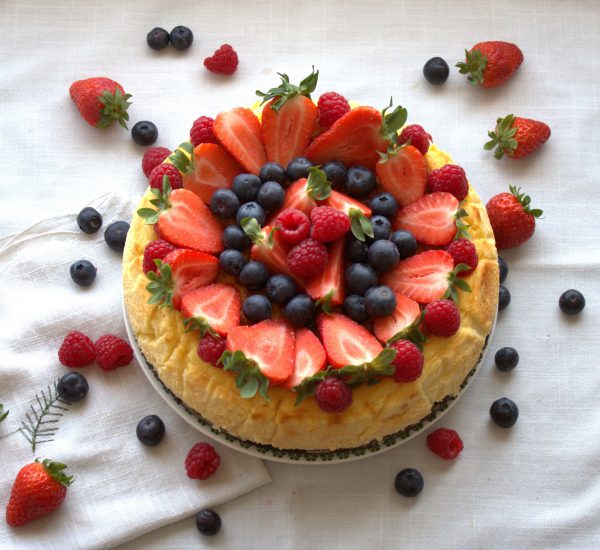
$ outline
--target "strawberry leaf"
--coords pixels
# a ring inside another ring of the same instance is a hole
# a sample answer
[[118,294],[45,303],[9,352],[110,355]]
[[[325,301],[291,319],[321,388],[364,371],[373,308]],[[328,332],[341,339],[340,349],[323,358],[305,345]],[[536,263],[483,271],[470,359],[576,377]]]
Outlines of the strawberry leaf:
[[483,84],[484,79],[483,76],[483,72],[487,65],[487,57],[478,50],[469,51],[465,49],[465,57],[466,61],[457,63],[456,66],[459,70],[460,74],[467,74],[469,75],[467,79],[470,84],[475,86]]
[[465,280],[458,277],[458,274],[471,269],[471,267],[464,263],[460,263],[448,274],[448,288],[442,298],[443,299],[450,299],[457,303],[458,303],[458,297],[457,288],[465,292],[472,292],[470,285]]
[[321,201],[327,199],[331,194],[331,184],[327,179],[325,172],[321,170],[319,166],[312,166],[308,169],[309,175],[307,181],[307,195],[314,200]]
[[183,142],[169,157],[169,159],[174,166],[183,174],[188,174],[194,171],[195,166],[193,152],[193,145],[189,142]]
[[394,335],[392,338],[388,339],[386,343],[388,346],[399,340],[408,340],[412,342],[422,351],[423,349],[423,345],[427,338],[421,330],[420,327],[424,317],[424,311],[421,311],[420,316],[412,323]]
[[150,282],[145,288],[151,295],[147,304],[157,304],[161,307],[168,307],[173,308],[172,299],[175,286],[170,265],[162,262],[160,259],[155,259],[154,262],[157,267],[157,272],[152,271],[148,271],[147,276]]
[[510,192],[515,196],[522,206],[525,212],[537,218],[543,214],[543,211],[539,209],[530,209],[531,198],[526,194],[521,192],[520,188],[512,185],[510,185],[509,188]]
[[[265,233],[262,229],[256,218],[252,217],[245,217],[240,220],[240,225],[242,229],[251,241],[255,244],[259,244],[263,241],[265,237]],[[269,235],[269,239],[272,241],[271,235]],[[271,234],[274,232],[271,230]]]
[[317,386],[321,381],[330,376],[334,369],[330,366],[325,370],[319,371],[312,376],[304,378],[299,385],[292,388],[292,390],[298,394],[295,402],[295,406],[298,406],[305,398],[313,396]]
[[333,308],[332,301],[334,294],[334,288],[322,297],[318,299],[315,303],[316,306],[321,306],[323,312],[329,315],[333,314]]
[[115,88],[114,92],[112,93],[105,89],[98,98],[103,107],[100,113],[100,117],[96,125],[99,128],[106,128],[116,121],[124,128],[127,129],[126,122],[130,119],[127,110],[131,104],[128,100],[132,97],[131,94],[123,94],[119,88]]
[[194,330],[199,330],[201,337],[205,336],[207,332],[216,338],[219,338],[219,334],[214,331],[210,326],[208,322],[205,318],[201,317],[190,317],[184,319],[185,332],[190,332]]
[[492,139],[484,144],[484,150],[491,150],[496,148],[494,155],[496,159],[501,159],[505,153],[510,155],[518,146],[518,142],[514,137],[518,129],[513,125],[514,121],[514,116],[511,114],[503,118],[498,118],[495,131],[489,131],[488,136]]
[[161,213],[172,207],[169,197],[172,190],[168,176],[164,174],[162,182],[162,191],[154,188],[151,189],[151,193],[155,198],[150,200],[151,204],[157,207],[157,211],[151,208],[141,208],[137,210],[137,214],[145,220],[146,224],[153,224],[157,223]]
[[225,350],[218,362],[222,363],[225,371],[233,371],[236,375],[236,386],[240,391],[241,398],[248,399],[254,397],[257,392],[266,400],[269,401],[268,391],[269,381],[260,370],[256,362],[249,358],[247,358],[243,352],[239,350],[233,351]]
[[390,114],[386,112],[393,107],[393,99],[390,97],[390,104],[382,110],[382,126],[380,132],[381,137],[392,142],[394,146],[398,146],[398,132],[406,123],[408,115],[407,110],[401,106],[397,106]]
[[278,98],[271,104],[271,108],[277,113],[288,100],[296,95],[303,95],[309,98],[311,93],[315,90],[318,81],[319,71],[315,71],[313,65],[311,74],[304,78],[298,86],[291,84],[287,74],[277,73],[281,78],[281,83],[276,87],[269,89],[266,93],[256,90],[256,95],[263,98],[261,105],[273,98]]
[[[65,464],[48,459],[44,459],[41,463],[42,463],[43,467],[46,472],[51,478],[65,486],[69,486],[75,478],[72,476],[68,476],[62,471],[67,467]],[[40,463],[40,459],[36,457],[35,462]]]

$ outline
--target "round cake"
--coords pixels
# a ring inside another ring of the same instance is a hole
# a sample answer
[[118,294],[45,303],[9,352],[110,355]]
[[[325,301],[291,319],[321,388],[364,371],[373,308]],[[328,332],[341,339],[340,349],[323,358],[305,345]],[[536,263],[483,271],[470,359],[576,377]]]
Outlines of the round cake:
[[480,359],[497,311],[499,280],[497,250],[485,208],[459,166],[417,125],[406,126],[406,109],[350,106],[338,94],[325,94],[317,104],[311,99],[318,73],[313,73],[295,87],[284,74],[279,86],[262,95],[263,104],[220,112],[213,121],[204,116],[201,129],[151,172],[150,185],[132,218],[123,257],[124,306],[139,349],[164,387],[215,431],[241,442],[275,450],[320,453],[358,449],[389,444],[432,416],[457,395]]

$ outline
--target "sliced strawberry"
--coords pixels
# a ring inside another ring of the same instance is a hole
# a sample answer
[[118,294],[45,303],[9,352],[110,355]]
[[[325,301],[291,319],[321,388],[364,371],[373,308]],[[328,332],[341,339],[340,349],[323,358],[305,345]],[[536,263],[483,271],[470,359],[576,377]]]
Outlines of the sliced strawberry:
[[284,201],[281,209],[282,211],[289,208],[294,208],[303,212],[308,216],[310,216],[310,212],[317,206],[317,202],[310,196],[308,188],[308,180],[305,178],[301,178],[293,183],[290,187],[286,189]]
[[214,122],[213,131],[218,140],[237,161],[249,172],[258,175],[261,167],[267,162],[267,158],[262,137],[262,126],[253,111],[247,108],[238,107],[218,114]]
[[273,104],[277,102],[277,98],[273,99],[266,104],[262,112],[262,124],[263,136],[268,160],[276,162],[285,167],[294,158],[301,156],[309,144],[311,136],[315,129],[318,116],[317,106],[307,97],[303,95],[295,95],[288,98],[278,111],[272,108]]
[[345,266],[344,249],[345,239],[341,238],[334,242],[328,249],[328,260],[324,271],[322,275],[312,278],[306,282],[306,291],[314,300],[325,299],[329,306],[341,305],[345,297]]
[[206,204],[210,204],[211,197],[216,189],[231,187],[234,177],[243,172],[243,169],[231,155],[222,146],[212,143],[201,143],[194,150],[194,170],[183,177],[183,187],[193,192],[201,198]]
[[379,354],[383,348],[376,338],[364,327],[341,314],[320,314],[317,319],[317,326],[330,364],[337,369],[349,365],[360,365],[372,362]]
[[435,192],[423,196],[415,202],[399,210],[393,222],[394,230],[400,229],[410,231],[419,243],[434,246],[444,246],[450,243],[457,233],[457,217],[459,213],[459,200],[451,194],[446,192]]
[[395,153],[389,155],[384,159],[380,159],[375,166],[377,179],[383,188],[397,199],[401,206],[406,206],[413,203],[425,194],[427,182],[427,167],[425,159],[418,149],[410,145],[397,148]]
[[421,312],[419,304],[415,301],[402,294],[395,292],[396,298],[396,307],[393,313],[388,316],[375,318],[373,324],[375,335],[384,343],[393,338],[399,333],[409,327],[419,319]]
[[289,250],[276,231],[271,238],[272,227],[266,226],[260,230],[258,235],[252,236],[253,244],[251,250],[251,259],[259,261],[266,265],[269,270],[272,274],[279,273],[287,274],[293,279],[302,287],[304,282],[292,273],[289,269],[287,262],[287,255]]
[[363,165],[373,170],[380,157],[378,153],[386,151],[388,143],[380,134],[383,120],[382,115],[377,109],[367,106],[361,106],[351,110],[340,118],[326,131],[313,140],[303,155],[316,164],[323,164],[330,161],[342,161],[346,166]]
[[311,330],[304,328],[295,329],[295,351],[294,370],[292,374],[281,386],[285,388],[290,389],[300,384],[303,379],[307,378],[324,369],[327,361],[325,350],[319,339]]
[[229,331],[240,324],[240,305],[241,301],[239,291],[235,286],[221,283],[216,283],[202,287],[186,292],[181,298],[181,311],[186,321],[186,325],[192,328],[199,328],[203,334],[208,328],[224,337]]
[[364,204],[344,194],[334,190],[332,190],[330,196],[326,199],[321,204],[332,207],[347,214],[352,218],[352,211],[358,210],[363,213],[366,217],[370,217],[372,212],[370,208]]
[[383,275],[380,280],[381,284],[390,286],[393,290],[406,296],[422,304],[426,304],[432,301],[440,299],[445,295],[452,281],[452,275],[454,268],[454,261],[452,256],[444,250],[429,250],[413,256],[400,262],[397,267]]

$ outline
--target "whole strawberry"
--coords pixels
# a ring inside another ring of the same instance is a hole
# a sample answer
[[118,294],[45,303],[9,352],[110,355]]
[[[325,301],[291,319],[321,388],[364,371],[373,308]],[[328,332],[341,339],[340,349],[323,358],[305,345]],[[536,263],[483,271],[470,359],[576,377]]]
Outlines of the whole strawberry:
[[523,61],[523,52],[514,44],[501,41],[486,41],[474,45],[469,52],[465,50],[466,61],[456,64],[461,74],[469,74],[468,81],[473,85],[478,85],[484,88],[489,88],[498,86],[510,78]]
[[130,104],[129,99],[132,94],[126,94],[120,84],[106,77],[94,77],[74,82],[69,89],[71,98],[86,122],[92,126],[100,128],[106,128],[116,121],[124,128],[127,128],[126,122],[129,118],[127,111]]
[[499,250],[518,246],[531,238],[535,229],[535,218],[542,216],[542,210],[530,208],[530,197],[520,192],[520,188],[510,186],[510,193],[505,192],[492,197],[486,205],[487,211],[496,241],[496,245]]
[[67,476],[63,471],[67,465],[47,459],[43,460],[36,459],[36,461],[25,466],[19,471],[13,485],[6,512],[6,520],[9,525],[14,527],[22,525],[34,519],[54,511],[65,499],[67,492],[67,488],[73,480],[72,476]]
[[525,157],[532,153],[548,140],[551,134],[549,126],[542,122],[530,119],[515,117],[511,114],[503,118],[498,118],[495,130],[487,133],[491,140],[484,145],[484,150],[491,150],[495,148],[495,158],[500,159],[505,154],[510,158],[517,159]]

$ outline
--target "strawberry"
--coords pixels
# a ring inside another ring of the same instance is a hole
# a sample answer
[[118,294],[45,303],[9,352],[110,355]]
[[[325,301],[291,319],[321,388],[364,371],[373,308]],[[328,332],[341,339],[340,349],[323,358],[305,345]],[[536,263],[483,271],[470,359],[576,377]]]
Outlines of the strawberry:
[[388,154],[375,165],[377,179],[383,188],[395,197],[401,206],[406,206],[415,202],[425,194],[427,183],[427,166],[424,157],[418,149],[411,145],[405,145]]
[[549,139],[551,132],[549,126],[542,122],[530,119],[515,117],[511,114],[503,118],[498,118],[495,130],[487,133],[491,140],[484,145],[484,150],[491,150],[495,147],[495,156],[498,160],[505,154],[510,158],[515,159],[524,158],[536,150]]
[[342,238],[334,242],[330,247],[328,253],[328,260],[323,273],[316,277],[309,279],[306,283],[306,293],[315,300],[322,300],[324,308],[328,307],[341,305],[345,297],[345,266],[344,249],[345,239]]
[[531,197],[520,192],[520,188],[510,186],[510,193],[501,193],[495,196],[485,205],[495,237],[496,245],[499,250],[518,246],[530,239],[535,230],[535,218],[542,216],[542,210],[530,208]]
[[466,61],[455,64],[461,74],[469,74],[468,80],[470,84],[489,88],[498,86],[510,78],[523,62],[523,52],[514,44],[501,41],[485,41],[474,45],[469,52],[465,50]]
[[388,316],[375,318],[373,323],[374,333],[380,341],[385,342],[399,338],[411,339],[409,334],[404,334],[411,331],[411,327],[416,325],[421,315],[419,303],[396,291],[396,307],[393,313]]
[[328,198],[322,204],[333,208],[344,213],[349,216],[351,224],[351,231],[357,239],[364,241],[366,236],[373,237],[373,229],[369,218],[372,212],[370,208],[358,201],[349,197],[342,193],[332,190]]
[[239,163],[248,172],[258,175],[261,167],[267,162],[267,158],[263,141],[261,124],[251,109],[239,107],[218,114],[214,122],[213,131],[220,143]]
[[132,94],[126,94],[122,86],[115,81],[105,77],[94,77],[74,82],[69,89],[70,96],[84,119],[92,126],[100,128],[106,128],[116,121],[126,130],[129,117],[127,110],[130,105],[129,99]]
[[43,460],[36,459],[35,462],[25,465],[18,473],[14,482],[6,510],[6,520],[9,525],[14,527],[22,525],[32,520],[50,513],[59,507],[66,497],[68,487],[73,480],[72,476],[67,476],[63,471],[67,465],[47,459]]
[[307,378],[324,369],[326,364],[326,354],[322,344],[318,337],[310,330],[304,328],[295,329],[295,348],[294,369],[292,375],[281,385],[288,390],[299,385],[303,379]]
[[240,294],[238,288],[229,284],[216,283],[185,292],[181,300],[181,311],[185,319],[186,327],[194,329],[199,328],[202,336],[208,331],[222,335],[226,335],[233,328],[240,324]]
[[308,178],[302,178],[293,183],[286,191],[284,202],[281,209],[294,208],[299,210],[310,216],[311,211],[317,206],[317,201],[323,201],[327,199],[332,192],[330,183],[325,173],[317,167],[310,167]]
[[150,303],[156,303],[162,306],[170,306],[177,310],[181,308],[182,297],[186,293],[209,284],[215,281],[219,272],[219,262],[217,258],[205,253],[189,249],[178,249],[169,253],[161,263],[158,259],[158,272],[148,272],[147,276],[150,281],[146,288],[151,294]]

